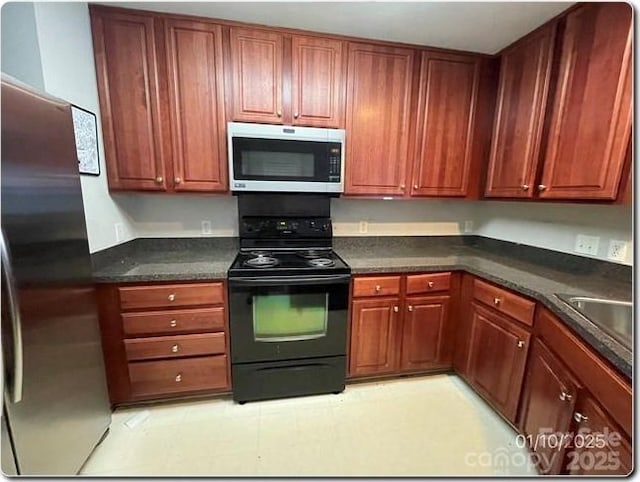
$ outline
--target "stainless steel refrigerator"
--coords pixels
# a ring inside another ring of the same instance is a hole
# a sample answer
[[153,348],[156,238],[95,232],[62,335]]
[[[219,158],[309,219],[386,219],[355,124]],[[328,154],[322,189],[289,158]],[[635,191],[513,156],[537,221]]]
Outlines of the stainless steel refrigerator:
[[0,152],[2,248],[2,354],[4,385],[2,420],[2,471],[7,474],[34,475],[75,475],[107,432],[111,419],[100,338],[95,290],[94,290],[70,105],[66,102],[34,91],[2,75],[1,89],[1,148]]

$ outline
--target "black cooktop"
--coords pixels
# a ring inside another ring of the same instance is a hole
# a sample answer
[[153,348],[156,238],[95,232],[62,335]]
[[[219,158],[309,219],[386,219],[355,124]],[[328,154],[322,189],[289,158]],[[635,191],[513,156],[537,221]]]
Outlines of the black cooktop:
[[350,268],[338,255],[329,248],[321,248],[317,249],[244,249],[236,257],[229,270],[229,276],[278,276],[307,275],[312,276],[319,275],[346,274],[350,273]]

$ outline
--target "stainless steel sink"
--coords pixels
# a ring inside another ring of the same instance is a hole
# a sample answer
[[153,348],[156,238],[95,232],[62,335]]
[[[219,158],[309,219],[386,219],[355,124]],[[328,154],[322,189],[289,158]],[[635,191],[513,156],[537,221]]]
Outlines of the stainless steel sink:
[[558,297],[611,336],[630,349],[632,348],[633,340],[633,305],[631,302],[603,299],[581,296],[562,295],[558,293]]

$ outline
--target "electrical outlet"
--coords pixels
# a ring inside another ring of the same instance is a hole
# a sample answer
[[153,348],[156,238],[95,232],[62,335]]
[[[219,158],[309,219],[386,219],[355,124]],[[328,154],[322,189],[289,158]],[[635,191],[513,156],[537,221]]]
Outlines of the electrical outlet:
[[202,234],[211,234],[211,221],[207,220],[202,220],[201,223]]
[[596,236],[591,236],[579,234],[576,238],[576,242],[575,244],[574,251],[578,253],[596,256],[598,252],[599,242],[600,238]]
[[115,232],[116,242],[122,241],[124,238],[124,227],[122,223],[115,223]]
[[608,250],[607,258],[612,260],[619,261],[624,261],[626,258],[627,242],[620,240],[610,240]]
[[366,221],[361,221],[359,224],[359,232],[360,234],[364,234],[368,232],[368,222]]
[[473,221],[471,220],[466,220],[464,223],[464,233],[471,233],[473,230]]

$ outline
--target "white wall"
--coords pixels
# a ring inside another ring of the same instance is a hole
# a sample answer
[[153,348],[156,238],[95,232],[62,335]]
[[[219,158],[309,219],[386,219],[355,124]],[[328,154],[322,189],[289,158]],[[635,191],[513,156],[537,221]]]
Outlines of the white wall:
[[[96,113],[98,120],[99,154],[101,175],[97,177],[82,175],[81,180],[90,251],[94,252],[130,239],[134,236],[128,214],[120,208],[117,201],[111,197],[108,191],[97,88],[88,7],[85,2],[38,2],[34,4],[38,43],[40,52],[45,91],[53,95]],[[122,223],[122,237],[119,241],[116,236],[115,223]]]
[[3,4],[0,11],[1,61],[1,70],[6,73],[26,83],[39,90],[44,90],[44,84],[41,65],[41,60],[36,28],[35,15],[33,3],[27,2],[12,2]]
[[598,253],[595,258],[607,260],[607,253],[610,239],[621,240],[629,243],[623,264],[631,265],[633,261],[632,218],[632,208],[627,206],[616,206],[577,204],[505,202],[485,201],[477,204],[475,219],[476,223],[475,234],[487,237],[515,242],[573,254],[577,233],[600,237]]

